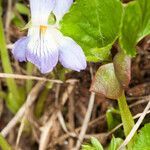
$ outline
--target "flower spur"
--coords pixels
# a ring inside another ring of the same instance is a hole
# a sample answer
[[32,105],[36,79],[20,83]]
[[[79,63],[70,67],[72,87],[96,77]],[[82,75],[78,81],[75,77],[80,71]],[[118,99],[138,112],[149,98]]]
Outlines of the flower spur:
[[[14,44],[14,49],[13,47],[12,52],[14,56],[17,60],[21,62],[24,61],[28,61],[36,65],[41,72],[42,73],[47,73],[53,70],[54,66],[55,67],[59,60],[62,65],[66,68],[71,69],[77,71],[84,70],[86,67],[86,59],[84,54],[81,48],[74,40],[69,37],[63,36],[63,34],[58,30],[58,26],[59,22],[67,11],[68,11],[70,7],[73,2],[73,0],[30,0],[31,16],[31,18],[32,26],[29,28],[27,36],[20,39]],[[56,18],[56,22],[53,26],[48,24],[48,19],[51,12],[53,12]]]

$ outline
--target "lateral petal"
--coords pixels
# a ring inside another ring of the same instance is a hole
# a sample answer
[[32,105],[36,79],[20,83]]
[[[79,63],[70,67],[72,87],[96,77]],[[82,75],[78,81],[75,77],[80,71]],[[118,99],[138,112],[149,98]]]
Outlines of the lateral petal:
[[51,34],[54,36],[57,42],[59,51],[59,60],[64,67],[70,69],[77,71],[83,70],[85,69],[87,65],[86,60],[86,58],[82,49],[74,40],[69,37],[63,36],[61,32],[59,30],[55,29]]
[[26,61],[26,57],[27,45],[29,41],[29,37],[22,37],[22,38],[15,42],[14,46],[12,50],[12,52],[16,60],[21,61],[19,62]]

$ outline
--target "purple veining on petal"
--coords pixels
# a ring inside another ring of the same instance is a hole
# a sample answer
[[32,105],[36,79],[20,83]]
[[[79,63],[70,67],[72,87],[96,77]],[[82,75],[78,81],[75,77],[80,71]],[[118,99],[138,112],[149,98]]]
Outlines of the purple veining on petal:
[[65,13],[67,13],[71,6],[73,2],[73,0],[56,0],[55,6],[53,11],[56,17],[58,23],[60,20],[61,20]]
[[27,60],[36,65],[41,72],[42,74],[47,73],[53,70],[53,69],[56,65],[58,61],[58,50],[56,44],[56,43],[53,39],[52,35],[50,34],[48,28],[47,30],[44,34],[40,35],[38,33],[38,29],[36,32],[36,30],[34,31],[30,41],[28,45],[28,49],[30,49],[30,50],[26,52],[26,54]]
[[15,58],[16,59],[21,62],[24,61],[26,61],[26,57],[27,45],[29,41],[29,37],[22,37],[22,38],[15,42],[14,47],[12,50],[12,52]]
[[68,37],[64,37],[63,42],[60,42],[59,53],[59,60],[63,66],[69,69],[71,69],[77,71],[83,70],[85,69],[87,65],[85,56],[82,49],[81,48],[77,43],[70,38]]
[[[42,56],[41,55],[39,56],[36,54],[34,54],[30,51],[28,51],[27,54],[27,60],[29,61],[38,67],[38,68],[41,72],[42,73],[44,74],[52,71],[55,66],[54,63],[55,62],[53,61],[58,62],[58,55],[57,50],[55,53],[49,54]],[[56,62],[55,64],[57,64]]]

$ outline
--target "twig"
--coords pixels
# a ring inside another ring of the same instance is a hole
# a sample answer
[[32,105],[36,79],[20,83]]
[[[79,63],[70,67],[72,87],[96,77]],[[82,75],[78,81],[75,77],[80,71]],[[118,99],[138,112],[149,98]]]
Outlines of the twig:
[[[74,92],[72,92],[69,98],[68,107],[68,117],[69,129],[72,133],[74,131],[75,127],[75,122],[74,118],[75,110],[74,95]],[[72,149],[74,146],[74,141],[72,137],[70,139],[69,137],[68,144],[68,149]]]
[[60,80],[55,80],[43,78],[39,77],[26,75],[12,74],[4,73],[0,73],[0,78],[11,78],[16,79],[29,80],[45,81],[47,81],[55,83],[64,83]]
[[24,116],[21,121],[21,125],[20,125],[17,137],[16,143],[16,147],[18,147],[19,143],[22,133],[22,132],[24,128],[26,117]]
[[20,109],[17,113],[6,126],[1,132],[1,133],[5,138],[8,134],[17,123],[20,118],[22,118],[22,117],[24,114],[26,110],[26,108],[28,108],[33,104],[36,99],[41,88],[44,84],[44,82],[38,82],[33,88],[29,94],[25,103]]
[[65,121],[64,119],[61,111],[58,111],[57,116],[63,130],[67,133],[69,133],[69,132],[66,126]]
[[[81,130],[82,127],[78,127],[80,128],[76,128],[74,132],[70,132],[64,135],[59,138],[58,137],[58,141],[57,139],[54,144],[60,143],[65,140],[71,136],[72,137],[77,137],[77,133]],[[88,123],[88,127],[90,127],[94,125],[99,122],[99,121],[104,119],[105,117],[105,115],[101,116],[92,121]]]
[[142,114],[141,115],[137,122],[134,126],[129,134],[126,138],[125,140],[119,148],[118,150],[123,150],[125,147],[130,141],[139,127],[141,124],[147,113],[150,108],[150,100]]
[[78,140],[74,149],[75,150],[79,150],[79,149],[84,138],[84,136],[86,132],[88,125],[88,123],[90,119],[92,112],[93,107],[94,105],[95,97],[95,93],[92,92],[90,98],[88,107],[87,111],[83,124],[79,135]]
[[129,108],[131,108],[140,104],[146,103],[146,102],[150,101],[147,97],[146,99],[143,99],[134,103],[130,105],[129,104]]
[[41,134],[39,146],[39,150],[45,150],[47,148],[49,140],[50,134],[51,129],[53,125],[53,123],[55,120],[57,116],[55,113],[54,113],[49,120],[41,129],[42,133]]
[[[72,137],[77,137],[77,133],[81,130],[81,127],[77,128],[76,128],[74,132],[70,132],[62,136],[56,140],[54,144],[61,143],[65,140],[71,136]],[[105,115],[104,115],[102,116],[101,116],[97,118],[94,120],[92,120],[92,121],[88,123],[88,127],[91,127],[96,124],[101,120],[105,119]],[[111,132],[106,133],[108,137],[109,136],[112,134],[121,127],[122,127],[122,123],[120,124],[115,127],[115,128],[110,131]],[[141,115],[141,113],[140,113],[136,115],[132,118],[136,119],[140,117]],[[149,110],[147,113],[148,115],[150,112]],[[142,103],[145,103],[145,101],[142,101]],[[131,106],[133,107],[136,105]]]

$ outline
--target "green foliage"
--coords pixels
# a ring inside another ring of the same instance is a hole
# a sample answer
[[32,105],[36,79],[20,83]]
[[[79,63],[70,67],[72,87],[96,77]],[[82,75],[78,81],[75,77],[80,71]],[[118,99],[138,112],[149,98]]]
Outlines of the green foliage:
[[96,138],[92,137],[90,143],[88,144],[82,145],[82,150],[103,150],[103,148],[101,144],[100,143]]
[[22,15],[26,16],[28,19],[29,21],[30,13],[29,8],[25,5],[23,3],[17,2],[15,5],[14,10],[12,14],[12,20],[13,24],[20,28],[24,27],[26,25],[26,21],[24,21],[24,18],[23,20]]
[[15,7],[18,12],[23,15],[27,15],[29,17],[30,16],[30,12],[29,8],[25,5],[21,3],[17,2],[19,3],[16,3]]
[[104,60],[106,56],[105,57],[106,54],[108,50],[114,42],[118,36],[120,29],[121,20],[122,16],[122,6],[120,1],[118,0],[106,0],[108,1],[100,0],[93,0],[91,3],[91,0],[77,0],[74,4],[70,10],[70,12],[65,15],[61,23],[61,30],[64,34],[73,38],[83,49],[86,55],[87,59],[87,60],[92,61]]
[[12,150],[12,149],[4,137],[0,134],[0,149],[5,150]]
[[106,113],[106,118],[108,129],[109,131],[119,124],[120,122],[121,124],[121,121],[120,112],[117,110],[113,108],[109,108]]
[[113,137],[110,144],[108,148],[108,150],[117,150],[122,143],[124,141],[120,138],[117,138]]
[[6,98],[6,102],[7,106],[12,113],[16,113],[25,101],[25,96],[26,92],[24,87],[20,87],[19,89],[18,87],[19,98],[18,102],[15,98],[14,100],[14,96],[12,92],[9,92]]
[[134,2],[131,2],[126,5],[125,6],[124,11],[122,24],[121,31],[120,40],[120,44],[122,49],[126,54],[131,56],[135,56],[136,52],[135,47],[137,43],[136,44],[138,37],[138,33],[140,29],[140,22],[141,16],[140,9],[139,5],[137,1],[132,1]]
[[140,41],[140,39],[141,39],[147,35],[150,34],[150,10],[149,12],[150,8],[150,1],[148,0],[138,0],[138,1],[140,8],[142,16],[141,23],[141,27],[140,32],[138,36],[138,41]]
[[124,9],[124,13],[123,18],[121,30],[120,43],[122,49],[126,54],[131,56],[135,56],[136,52],[135,47],[140,40],[147,35],[150,34],[150,10],[149,12],[150,5],[150,1],[148,0],[138,0],[130,2],[126,5],[125,5]]
[[147,124],[142,128],[135,141],[135,143],[133,147],[133,150],[150,150],[150,123],[148,124]]
[[2,14],[2,0],[0,0],[0,18]]
[[53,84],[51,83],[47,83],[44,90],[42,92],[39,97],[35,106],[35,116],[38,118],[40,118],[44,110],[45,102],[51,88],[52,89],[53,88]]

